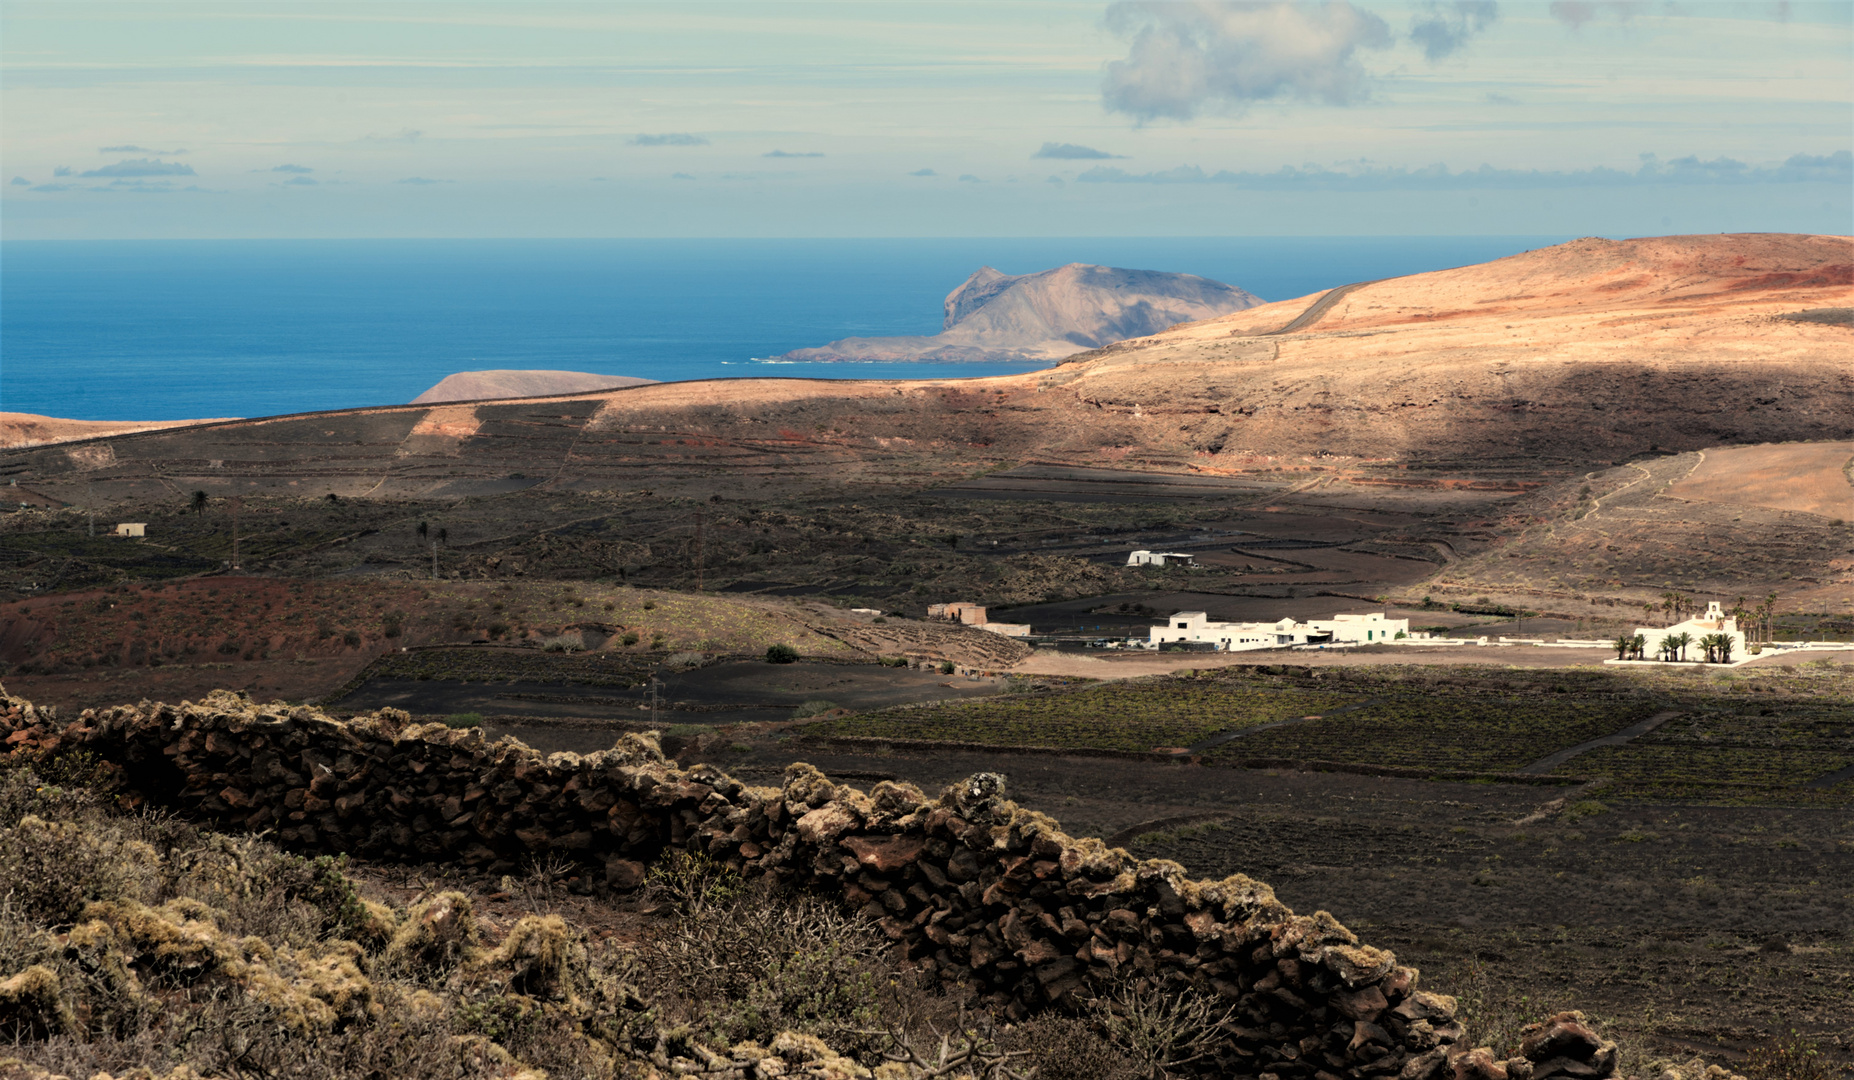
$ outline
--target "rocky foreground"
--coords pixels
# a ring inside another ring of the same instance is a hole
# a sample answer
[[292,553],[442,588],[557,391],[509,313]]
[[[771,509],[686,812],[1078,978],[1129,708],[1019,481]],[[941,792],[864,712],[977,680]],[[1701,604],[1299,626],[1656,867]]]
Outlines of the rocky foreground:
[[[947,985],[967,987],[1002,1016],[1021,1019],[1118,986],[1205,993],[1229,1009],[1215,1043],[1193,1068],[1208,1075],[1278,1080],[1397,1077],[1401,1080],[1598,1080],[1618,1074],[1618,1050],[1569,1013],[1550,1018],[1529,1033],[1515,1058],[1462,1047],[1455,999],[1419,988],[1419,973],[1364,943],[1324,911],[1300,916],[1276,900],[1269,886],[1239,874],[1218,882],[1191,881],[1176,862],[1136,860],[1099,840],[1070,838],[1051,819],[1006,800],[1001,776],[981,773],[931,799],[911,785],[882,782],[867,792],[834,783],[809,765],[793,764],[780,788],[748,787],[712,767],[677,768],[648,737],[624,735],[610,752],[542,756],[517,742],[423,724],[391,708],[344,723],[318,712],[219,692],[203,702],[88,710],[68,724],[17,698],[5,698],[0,722],[9,752],[45,757],[82,749],[120,767],[139,798],[239,830],[270,830],[292,847],[419,863],[457,863],[492,874],[513,872],[522,858],[547,852],[596,869],[611,889],[635,889],[650,863],[673,851],[698,852],[743,874],[842,899],[899,944],[913,967]],[[706,1076],[780,1076],[752,1055],[772,1053],[804,1075],[867,1075],[846,1062],[830,1065],[808,1045],[724,1054],[688,1049],[695,1068],[661,1065]],[[0,1013],[51,1031],[63,1023],[30,970],[0,982]],[[305,969],[272,973],[284,982],[326,979]],[[430,908],[412,922],[462,918]],[[135,916],[185,922],[179,911]],[[109,911],[87,914],[111,926]]]

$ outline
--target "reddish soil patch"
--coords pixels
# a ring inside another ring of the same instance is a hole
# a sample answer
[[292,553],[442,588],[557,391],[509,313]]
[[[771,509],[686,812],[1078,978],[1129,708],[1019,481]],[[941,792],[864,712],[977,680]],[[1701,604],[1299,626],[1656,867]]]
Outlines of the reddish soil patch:
[[1854,518],[1854,491],[1845,468],[1854,456],[1854,442],[1771,444],[1704,451],[1704,460],[1689,476],[1666,491],[1672,497],[1694,501],[1746,505],[1818,515],[1838,519]]

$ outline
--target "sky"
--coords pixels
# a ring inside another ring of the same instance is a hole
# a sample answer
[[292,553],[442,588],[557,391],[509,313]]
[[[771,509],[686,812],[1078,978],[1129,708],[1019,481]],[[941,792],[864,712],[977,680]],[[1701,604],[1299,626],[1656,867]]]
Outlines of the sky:
[[5,239],[463,237],[695,237],[1429,235],[1643,235],[1732,231],[1854,232],[1854,4],[1641,2],[1154,2],[622,3],[101,3],[8,1],[0,7],[0,233]]

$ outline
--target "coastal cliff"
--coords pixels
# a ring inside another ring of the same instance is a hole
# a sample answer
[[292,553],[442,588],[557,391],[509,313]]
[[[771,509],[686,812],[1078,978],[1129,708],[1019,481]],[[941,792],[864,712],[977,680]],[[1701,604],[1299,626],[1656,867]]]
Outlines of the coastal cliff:
[[1259,305],[1263,301],[1244,290],[1198,276],[1074,263],[1033,274],[1010,276],[983,266],[945,298],[943,330],[939,335],[843,339],[818,348],[794,350],[780,359],[810,361],[857,360],[938,360],[943,361],[1056,360],[1123,340],[1150,335],[1178,324],[1213,318]]

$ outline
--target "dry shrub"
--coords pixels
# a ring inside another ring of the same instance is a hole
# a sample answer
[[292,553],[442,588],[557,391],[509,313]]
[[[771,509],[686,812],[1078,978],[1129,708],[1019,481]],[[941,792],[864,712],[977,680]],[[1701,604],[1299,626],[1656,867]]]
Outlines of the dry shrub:
[[491,963],[510,967],[509,985],[519,993],[548,1000],[573,1000],[586,977],[585,947],[560,916],[551,914],[544,916],[527,915],[515,924],[491,958]]
[[676,912],[674,925],[646,946],[644,966],[653,996],[667,999],[701,1032],[726,1044],[742,1040],[765,1040],[787,1030],[823,1036],[843,1048],[869,1050],[883,1021],[883,996],[894,980],[885,956],[892,944],[872,922],[845,913],[834,904],[812,896],[779,894],[763,882],[748,886],[732,871],[700,856],[678,855],[666,860],[661,872],[653,875],[648,887]]
[[160,858],[150,845],[123,836],[120,831],[91,828],[87,822],[50,820],[26,812],[9,827],[0,827],[0,878],[9,897],[26,915],[48,922],[70,921],[91,901],[141,895]]
[[1833,1080],[1837,1076],[1846,1077],[1852,1074],[1850,1070],[1831,1061],[1816,1044],[1793,1032],[1787,1036],[1752,1050],[1745,1061],[1744,1070],[1753,1080]]
[[44,965],[34,965],[8,978],[0,979],[0,1038],[10,1042],[45,1038],[53,1034],[71,1034],[78,1029],[77,1019],[64,998],[58,973]]
[[1170,1075],[1175,1068],[1199,1062],[1211,1054],[1222,1037],[1221,1026],[1230,1019],[1233,1010],[1216,997],[1189,988],[1167,991],[1124,982],[1090,1001],[1090,1010],[1105,1036],[1132,1063],[1140,1075],[1157,1078]]
[[1037,1080],[1139,1080],[1141,1073],[1120,1049],[1102,1037],[1088,1021],[1080,1018],[1049,1015],[1031,1019],[1013,1029],[1003,1041],[1009,1048],[1029,1051],[1022,1064],[1035,1068]]
[[480,954],[480,935],[472,903],[462,892],[446,891],[413,907],[390,941],[385,954],[388,963],[400,969],[423,974],[442,975]]

